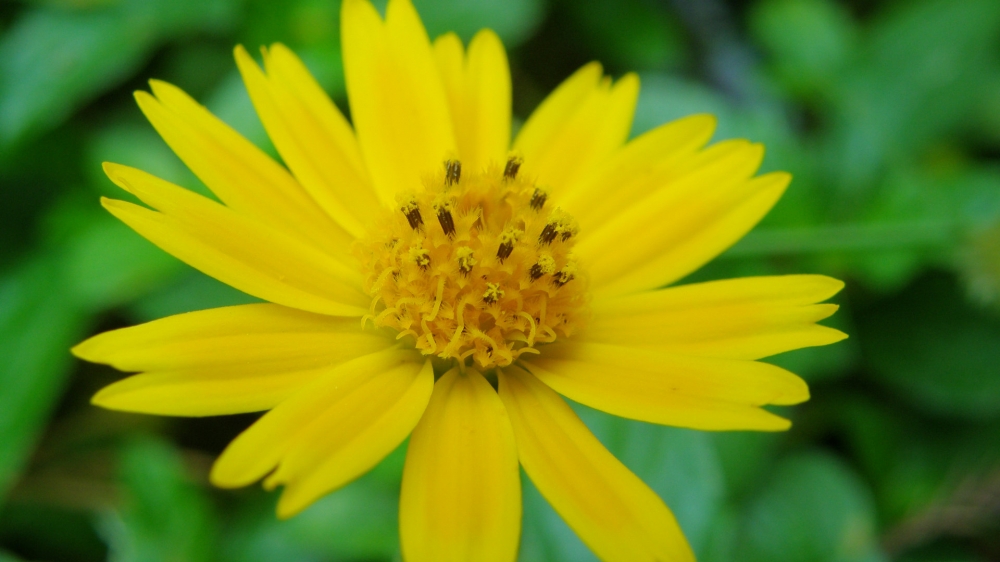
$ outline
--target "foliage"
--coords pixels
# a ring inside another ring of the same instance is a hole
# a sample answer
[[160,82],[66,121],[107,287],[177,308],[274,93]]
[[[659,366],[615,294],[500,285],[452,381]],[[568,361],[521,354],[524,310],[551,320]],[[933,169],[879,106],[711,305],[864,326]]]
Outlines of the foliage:
[[[579,413],[604,443],[668,502],[702,561],[715,562],[970,562],[1000,559],[1000,74],[1000,4],[994,0],[753,0],[575,0],[415,0],[433,36],[454,28],[466,41],[479,27],[494,27],[511,51],[516,116],[523,118],[557,82],[586,61],[599,58],[614,75],[638,69],[643,81],[634,133],[690,113],[707,111],[719,116],[718,138],[740,136],[767,143],[765,168],[793,171],[793,187],[759,228],[690,280],[758,274],[817,271],[847,280],[833,323],[853,336],[837,346],[793,352],[773,359],[808,378],[815,399],[788,411],[796,425],[788,434],[701,433],[616,419],[582,407]],[[0,561],[399,560],[396,517],[402,448],[372,472],[287,522],[273,517],[275,496],[256,488],[223,492],[206,484],[211,458],[255,416],[180,421],[112,413],[88,405],[93,390],[118,377],[113,371],[72,361],[67,349],[89,333],[184,311],[253,300],[181,265],[101,211],[96,197],[117,192],[99,169],[105,159],[134,165],[199,191],[202,187],[141,118],[130,93],[155,77],[176,83],[273,155],[231,61],[231,46],[284,42],[299,52],[337,102],[345,106],[337,0],[22,0],[0,4],[0,465]],[[525,478],[522,561],[574,561],[594,558]]]

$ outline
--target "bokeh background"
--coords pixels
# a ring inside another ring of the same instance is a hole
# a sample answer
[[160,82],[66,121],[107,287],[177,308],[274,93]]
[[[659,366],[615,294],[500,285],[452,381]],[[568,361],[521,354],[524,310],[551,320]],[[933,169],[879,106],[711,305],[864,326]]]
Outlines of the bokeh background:
[[[796,424],[788,434],[703,433],[627,421],[578,409],[603,442],[669,503],[703,562],[981,562],[1000,559],[1000,6],[998,0],[416,0],[432,36],[454,29],[466,40],[484,25],[497,30],[511,53],[515,115],[522,120],[556,84],[583,63],[598,58],[612,75],[638,70],[644,83],[635,122],[636,134],[679,116],[706,111],[719,116],[718,138],[743,137],[767,143],[766,169],[789,169],[796,178],[786,196],[755,231],[690,280],[796,272],[826,273],[848,281],[831,324],[852,335],[845,343],[774,357],[809,380],[814,399],[787,411]],[[399,561],[396,514],[403,450],[390,455],[376,470],[287,522],[273,517],[276,496],[254,488],[222,492],[206,484],[207,469],[222,447],[257,416],[175,419],[112,413],[88,405],[89,395],[121,375],[71,358],[67,348],[90,334],[175,313],[253,300],[185,266],[135,235],[100,208],[97,196],[117,194],[99,166],[107,160],[134,165],[196,190],[205,191],[143,119],[130,94],[154,77],[176,83],[273,155],[234,67],[231,47],[284,42],[298,51],[338,103],[346,107],[339,49],[337,0],[2,0],[0,18],[0,561],[231,562]],[[581,561],[594,559],[525,478],[522,561]]]

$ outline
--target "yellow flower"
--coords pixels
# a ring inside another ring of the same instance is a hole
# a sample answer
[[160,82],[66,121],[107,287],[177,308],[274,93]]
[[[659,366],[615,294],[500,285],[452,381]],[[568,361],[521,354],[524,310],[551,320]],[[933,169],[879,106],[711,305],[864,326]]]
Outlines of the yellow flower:
[[410,436],[400,499],[401,548],[407,561],[511,561],[516,557],[521,517],[520,464],[548,501],[599,557],[606,560],[692,560],[691,551],[666,505],[602,446],[558,394],[608,413],[648,422],[708,430],[785,430],[790,423],[761,407],[806,401],[809,389],[795,374],[756,360],[792,349],[838,342],[844,334],[816,323],[837,309],[822,302],[843,287],[840,281],[815,275],[748,278],[665,288],[715,257],[751,229],[780,197],[791,178],[784,172],[755,176],[764,148],[739,139],[707,146],[715,120],[700,114],[665,125],[627,143],[639,85],[632,73],[613,83],[595,62],[574,73],[536,110],[511,145],[510,78],[504,49],[494,33],[482,30],[465,49],[453,33],[431,42],[409,0],[389,0],[385,21],[366,0],[345,0],[341,11],[344,64],[353,125],[348,123],[292,52],[280,44],[265,50],[263,70],[239,47],[235,57],[257,111],[287,168],[275,162],[174,86],[156,81],[135,96],[143,112],[174,151],[217,196],[221,204],[133,168],[106,163],[108,177],[151,208],[105,198],[103,206],[146,238],[203,272],[268,302],[188,313],[95,336],[73,349],[80,358],[139,373],[100,390],[93,402],[106,408],[163,415],[206,416],[270,410],[224,450],[210,476],[218,486],[238,488],[263,478],[266,488],[284,486],[277,513],[287,518],[364,473]]

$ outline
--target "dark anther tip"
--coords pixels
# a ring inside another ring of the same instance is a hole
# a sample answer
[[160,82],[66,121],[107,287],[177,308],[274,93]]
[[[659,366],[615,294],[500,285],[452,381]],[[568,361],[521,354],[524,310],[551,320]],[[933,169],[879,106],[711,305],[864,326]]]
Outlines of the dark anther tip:
[[444,164],[446,172],[445,179],[447,185],[452,185],[456,184],[460,181],[462,168],[459,160],[447,160]]
[[499,245],[497,253],[497,257],[502,261],[509,257],[512,252],[514,248],[514,244],[511,242],[504,242]]
[[505,166],[504,173],[504,178],[508,180],[515,179],[519,171],[522,161],[519,157],[510,157],[507,162]]
[[440,224],[444,232],[448,237],[453,236],[456,231],[452,214],[445,208],[439,208],[437,216]]
[[423,220],[419,208],[415,205],[411,206],[405,207],[401,209],[406,217],[411,228],[415,230],[419,229],[423,223]]
[[544,273],[542,267],[538,264],[534,264],[530,269],[529,273],[532,281],[536,280],[541,277]]
[[554,241],[558,234],[556,226],[554,223],[548,223],[544,228],[539,236],[539,244],[550,244]]
[[530,201],[530,205],[535,211],[542,209],[547,199],[547,193],[541,190],[536,188],[534,192]]

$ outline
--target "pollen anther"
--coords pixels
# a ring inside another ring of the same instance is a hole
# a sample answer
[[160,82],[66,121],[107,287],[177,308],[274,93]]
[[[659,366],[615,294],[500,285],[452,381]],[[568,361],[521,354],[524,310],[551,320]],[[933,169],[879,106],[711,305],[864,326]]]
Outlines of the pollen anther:
[[[364,287],[372,299],[371,310],[364,318],[378,328],[392,328],[422,353],[456,361],[461,368],[470,359],[480,370],[508,365],[523,353],[537,353],[536,346],[572,334],[586,316],[586,277],[577,270],[572,254],[576,222],[560,209],[540,213],[548,204],[548,194],[524,174],[519,174],[520,160],[513,157],[505,166],[495,164],[481,172],[462,174],[457,160],[450,160],[434,175],[425,176],[423,188],[399,196],[394,210],[373,226],[371,238],[359,241],[356,251],[366,273]],[[442,229],[424,225],[423,212],[435,214]]]
[[453,185],[459,183],[461,176],[462,169],[461,162],[457,160],[447,160],[445,163],[446,176],[445,183],[448,185]]
[[404,198],[401,204],[400,208],[407,220],[410,226],[414,230],[418,230],[423,223],[423,220],[419,208],[419,204],[415,197]]
[[507,160],[504,171],[504,180],[512,180],[516,178],[523,161],[516,156],[512,156]]
[[498,284],[494,283],[487,283],[487,288],[483,295],[484,302],[492,305],[505,295],[505,291],[501,290]]
[[523,234],[522,230],[509,226],[501,232],[499,239],[500,243],[498,247],[497,257],[502,261],[509,257],[513,250],[515,245],[519,240]]
[[529,269],[529,274],[532,280],[536,280],[542,276],[548,274],[552,274],[556,268],[555,260],[551,256],[545,255],[541,255],[536,263]]
[[456,249],[456,259],[459,265],[459,269],[464,275],[468,275],[472,270],[473,267],[476,263],[473,250],[465,245]]
[[548,196],[547,192],[546,192],[540,188],[536,188],[534,192],[530,201],[530,205],[533,209],[537,210],[541,210],[543,208]]

